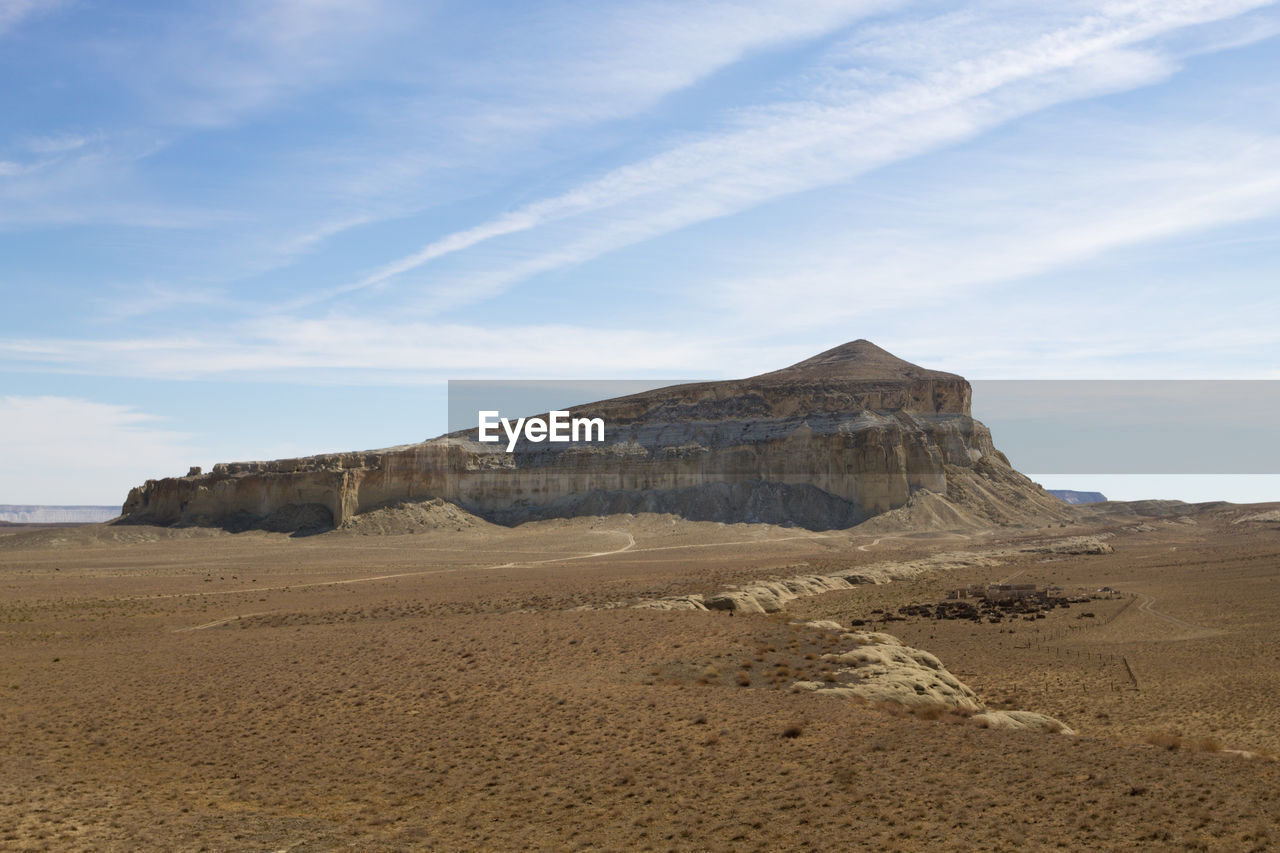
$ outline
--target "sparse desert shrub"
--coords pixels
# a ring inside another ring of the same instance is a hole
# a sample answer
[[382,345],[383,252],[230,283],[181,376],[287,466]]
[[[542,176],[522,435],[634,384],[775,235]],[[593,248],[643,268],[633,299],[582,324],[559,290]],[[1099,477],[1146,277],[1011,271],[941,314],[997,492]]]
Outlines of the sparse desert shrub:
[[738,673],[736,677],[736,683],[742,687],[749,687],[751,684],[751,678],[745,673]]
[[792,725],[784,729],[781,734],[782,737],[794,739],[800,737],[802,733],[802,728],[797,725]]
[[1220,752],[1223,748],[1222,743],[1212,736],[1199,739],[1196,743],[1196,748],[1201,751],[1210,752]]
[[713,665],[709,665],[702,671],[702,678],[708,680],[719,678],[721,674],[720,670]]
[[1172,751],[1176,750],[1183,746],[1183,739],[1179,736],[1165,732],[1149,734],[1146,739],[1145,743]]
[[912,707],[912,712],[917,718],[928,720],[937,720],[941,718],[946,710],[944,706],[937,704],[927,704]]
[[901,717],[911,712],[905,705],[898,702],[890,700],[880,700],[873,703],[876,708],[892,716]]

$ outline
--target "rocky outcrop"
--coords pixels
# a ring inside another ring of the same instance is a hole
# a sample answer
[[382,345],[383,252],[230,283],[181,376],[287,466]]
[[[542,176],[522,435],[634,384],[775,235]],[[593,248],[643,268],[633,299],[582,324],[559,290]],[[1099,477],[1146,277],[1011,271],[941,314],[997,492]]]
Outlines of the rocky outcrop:
[[858,697],[871,701],[887,701],[910,706],[921,705],[939,705],[976,711],[983,707],[974,691],[954,677],[934,655],[922,650],[905,646],[894,636],[876,632],[846,632],[840,638],[854,644],[850,650],[836,654],[824,654],[820,659],[835,666],[828,682],[798,681],[793,686],[793,690],[816,692],[829,696]]
[[1272,509],[1260,512],[1250,513],[1234,520],[1233,523],[1239,524],[1246,523],[1275,523],[1280,522],[1280,509]]
[[1067,518],[1072,511],[1015,471],[993,445],[988,429],[970,416],[970,386],[962,377],[912,366],[865,341],[854,341],[788,368],[747,379],[675,386],[574,408],[573,416],[604,419],[606,443],[519,443],[511,454],[500,444],[480,443],[474,429],[390,449],[274,461],[220,464],[207,473],[150,481],[131,491],[124,508],[126,522],[279,527],[281,520],[297,516],[312,524],[346,525],[356,516],[387,505],[440,498],[484,519],[509,524],[539,518],[626,512],[672,512],[696,520],[793,524],[815,529],[845,528],[931,495],[956,507],[954,525],[991,525],[1044,517]]
[[983,728],[1015,730],[1016,731],[1034,731],[1055,734],[1075,735],[1074,731],[1057,719],[1037,712],[1013,710],[1006,711],[988,709],[970,718],[971,722]]
[[487,523],[473,515],[441,499],[433,499],[425,501],[406,501],[393,503],[355,516],[343,524],[341,529],[359,535],[403,534],[440,530],[464,531],[487,527]]
[[850,644],[848,651],[824,654],[820,659],[831,667],[825,681],[797,681],[792,686],[793,691],[821,696],[906,706],[917,709],[945,709],[964,712],[969,722],[984,728],[1038,731],[1071,735],[1075,732],[1058,720],[1035,712],[988,709],[974,691],[950,673],[938,658],[927,651],[907,646],[894,636],[877,632],[845,632],[837,622],[806,622],[808,627],[840,633],[840,639]]
[[1071,536],[1006,547],[991,547],[937,553],[916,559],[881,561],[844,569],[829,575],[797,575],[774,580],[765,580],[734,587],[709,595],[695,594],[614,604],[609,606],[628,606],[638,609],[684,610],[726,610],[746,614],[780,612],[792,600],[865,584],[877,585],[913,579],[926,574],[976,567],[994,567],[1030,554],[1057,555],[1096,555],[1114,553],[1113,547],[1104,540],[1111,534],[1094,536]]

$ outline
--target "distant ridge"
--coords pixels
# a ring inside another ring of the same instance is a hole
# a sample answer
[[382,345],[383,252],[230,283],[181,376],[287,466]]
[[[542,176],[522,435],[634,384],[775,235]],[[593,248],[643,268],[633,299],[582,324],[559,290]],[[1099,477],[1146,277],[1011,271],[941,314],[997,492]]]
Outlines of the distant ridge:
[[0,521],[13,523],[36,524],[95,523],[108,521],[120,515],[122,510],[117,506],[89,505],[0,505]]
[[1109,499],[1103,494],[1095,491],[1091,492],[1068,490],[1061,490],[1047,489],[1048,493],[1062,500],[1066,503],[1073,505],[1079,505],[1105,502]]

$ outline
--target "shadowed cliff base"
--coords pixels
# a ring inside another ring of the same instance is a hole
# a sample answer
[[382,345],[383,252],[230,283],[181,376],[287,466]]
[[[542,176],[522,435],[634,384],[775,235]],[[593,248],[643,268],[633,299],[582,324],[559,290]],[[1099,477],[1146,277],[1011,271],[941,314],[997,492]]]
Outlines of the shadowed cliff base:
[[[845,529],[890,513],[881,526],[964,529],[1071,519],[1075,511],[1014,470],[993,444],[989,430],[970,414],[971,388],[961,376],[920,368],[860,339],[783,369],[746,379],[678,385],[574,407],[572,415],[604,420],[608,440],[555,443],[518,439],[512,448],[480,441],[476,429],[389,449],[262,462],[218,464],[211,472],[149,481],[129,494],[121,523],[216,526],[235,531],[253,529],[308,534],[352,526],[371,512],[399,506],[399,516],[387,529],[434,526],[442,505],[412,506],[439,500],[486,521],[509,525],[540,519],[623,513],[667,513],[698,521],[765,523],[819,530]],[[363,529],[377,531],[383,523],[371,519]]]

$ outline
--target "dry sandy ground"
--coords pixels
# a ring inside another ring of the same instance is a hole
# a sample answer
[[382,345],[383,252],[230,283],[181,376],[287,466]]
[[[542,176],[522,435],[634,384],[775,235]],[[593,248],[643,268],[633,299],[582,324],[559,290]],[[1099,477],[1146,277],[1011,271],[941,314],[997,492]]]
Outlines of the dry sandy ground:
[[[510,530],[480,524],[416,535],[363,536],[345,532],[295,539],[272,534],[95,527],[0,535],[0,848],[20,850],[419,850],[782,850],[1059,849],[1264,850],[1280,842],[1280,763],[1190,747],[1209,737],[1228,748],[1278,751],[1280,524],[1239,524],[1207,515],[1196,524],[1117,525],[1113,555],[1028,560],[905,583],[843,591],[792,603],[786,617],[582,608],[635,597],[716,591],[731,583],[990,543],[990,537],[880,538],[756,526],[692,524],[661,517],[544,522]],[[854,618],[914,600],[934,600],[952,585],[1015,575],[1016,579],[1118,589],[1145,597],[1090,605],[1094,619],[1077,619],[1077,607],[1024,626],[907,620],[889,628],[906,642],[932,651],[990,702],[1053,714],[1081,732],[1077,737],[981,730],[946,715],[939,721],[786,690],[791,680],[812,672],[833,637],[790,623],[795,616]],[[1138,689],[1113,656],[1129,661]]]

